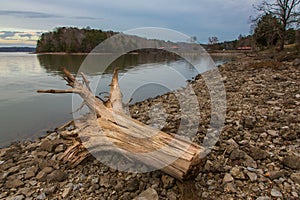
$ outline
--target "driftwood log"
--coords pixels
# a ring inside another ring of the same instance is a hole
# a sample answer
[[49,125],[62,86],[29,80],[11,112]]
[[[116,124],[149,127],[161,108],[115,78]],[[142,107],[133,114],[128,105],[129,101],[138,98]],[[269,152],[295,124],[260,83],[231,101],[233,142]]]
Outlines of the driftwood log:
[[90,111],[96,114],[95,120],[89,120],[89,124],[78,128],[78,134],[82,140],[75,142],[73,146],[69,147],[64,154],[64,160],[72,163],[72,166],[75,166],[82,162],[88,155],[110,151],[120,153],[126,157],[137,160],[142,163],[153,168],[161,170],[177,179],[182,180],[188,173],[192,166],[198,165],[201,160],[200,155],[204,150],[201,146],[188,140],[173,134],[168,134],[152,127],[146,125],[132,118],[126,114],[118,81],[118,73],[115,69],[110,88],[109,100],[103,101],[99,100],[91,91],[87,77],[82,73],[82,82],[78,81],[69,71],[63,69],[67,83],[72,88],[65,90],[38,90],[39,93],[75,93],[81,96],[83,100],[83,104],[89,107]]

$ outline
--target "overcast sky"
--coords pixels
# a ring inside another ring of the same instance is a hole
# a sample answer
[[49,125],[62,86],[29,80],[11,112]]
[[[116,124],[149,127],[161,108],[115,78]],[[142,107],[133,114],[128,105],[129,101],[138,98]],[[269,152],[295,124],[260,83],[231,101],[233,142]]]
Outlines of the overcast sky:
[[56,27],[63,26],[89,27],[97,29],[119,31],[142,27],[159,27],[173,29],[188,35],[197,37],[198,42],[203,43],[207,43],[208,37],[217,36],[220,41],[231,40],[236,39],[239,34],[248,35],[250,30],[250,25],[248,22],[249,16],[256,15],[252,5],[261,2],[261,0],[167,0],[113,0],[109,1],[99,0],[53,0],[49,1],[43,0],[1,0],[0,15],[0,45],[35,45],[39,35],[43,32],[52,30]]

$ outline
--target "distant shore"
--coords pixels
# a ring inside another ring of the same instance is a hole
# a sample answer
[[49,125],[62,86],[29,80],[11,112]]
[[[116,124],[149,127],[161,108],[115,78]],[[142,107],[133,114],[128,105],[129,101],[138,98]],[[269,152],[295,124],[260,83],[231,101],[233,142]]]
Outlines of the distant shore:
[[35,52],[36,48],[34,47],[0,47],[0,52],[27,52],[32,53],[30,52]]
[[[248,54],[255,53],[252,51],[246,51],[232,50],[228,50],[226,51],[208,51],[206,52],[210,55],[217,56],[236,56]],[[34,54],[41,55],[76,55],[87,55],[92,54],[99,55],[114,54],[112,53],[99,53],[93,52],[87,53],[81,52],[83,53],[75,53],[69,52],[71,53],[65,52],[33,52]],[[140,52],[131,52],[127,54],[131,54],[136,55],[140,54]]]

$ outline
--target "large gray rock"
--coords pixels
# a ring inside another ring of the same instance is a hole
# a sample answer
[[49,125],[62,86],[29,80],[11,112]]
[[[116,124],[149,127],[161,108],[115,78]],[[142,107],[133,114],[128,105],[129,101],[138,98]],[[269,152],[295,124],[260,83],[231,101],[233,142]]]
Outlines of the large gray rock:
[[35,176],[38,170],[39,169],[35,166],[33,166],[29,168],[26,170],[26,173],[24,177],[25,179],[29,179]]
[[230,175],[232,174],[226,173],[223,179],[223,183],[226,183],[234,181],[234,178]]
[[148,188],[148,189],[144,191],[141,193],[139,193],[141,194],[132,200],[158,200],[159,198],[157,193],[156,190],[152,189],[153,188]]
[[283,160],[283,164],[288,167],[292,169],[299,170],[300,168],[300,157],[295,155],[290,155],[286,156]]
[[238,149],[234,149],[231,153],[230,155],[230,159],[233,160],[237,160],[245,158],[246,153],[243,151]]
[[248,176],[251,182],[255,182],[256,181],[258,177],[256,173],[248,172],[247,171],[247,176]]
[[255,160],[263,160],[267,158],[268,156],[268,154],[263,150],[257,147],[252,147],[254,146],[250,147],[249,152],[250,156]]
[[43,172],[45,171],[41,171],[36,175],[36,179],[40,181],[45,181],[47,176],[47,173]]
[[300,184],[300,173],[295,173],[291,174],[290,178],[296,183]]
[[270,171],[272,172],[268,172],[268,176],[271,180],[278,179],[284,176],[284,172],[282,171]]
[[63,143],[63,140],[59,139],[58,139],[51,141],[47,139],[44,139],[40,145],[40,149],[45,151],[50,152],[54,151],[54,150],[58,145]]
[[53,168],[51,167],[46,167],[42,169],[43,172],[47,174],[51,173],[53,170]]
[[245,166],[252,168],[257,168],[257,163],[252,157],[247,154],[246,153],[244,160],[244,162],[243,162]]
[[54,148],[53,142],[47,139],[45,139],[40,145],[40,149],[45,151],[52,152]]
[[271,190],[271,196],[276,197],[282,197],[282,193],[278,190],[274,188]]
[[7,180],[6,185],[7,188],[16,188],[24,185],[24,184],[20,179],[14,178],[15,179],[11,179]]
[[65,180],[66,180],[67,176],[68,175],[64,172],[60,170],[56,170],[47,175],[47,181],[52,182],[61,182]]

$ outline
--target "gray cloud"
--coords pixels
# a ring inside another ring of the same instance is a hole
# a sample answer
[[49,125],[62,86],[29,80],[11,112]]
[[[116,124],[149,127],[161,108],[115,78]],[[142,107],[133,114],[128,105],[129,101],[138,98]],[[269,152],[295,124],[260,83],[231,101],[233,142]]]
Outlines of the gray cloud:
[[63,16],[51,14],[39,12],[27,11],[8,10],[0,10],[0,15],[13,16],[17,17],[30,18],[58,18]]
[[96,20],[103,19],[103,18],[89,17],[81,16],[78,16],[74,17],[68,17],[71,18],[83,20]]
[[36,40],[35,37],[40,35],[42,33],[40,32],[36,32],[32,33],[16,31],[0,31],[0,39],[7,40],[15,40],[16,38],[16,36],[19,40],[23,38],[27,40],[28,41],[34,41]]
[[0,31],[0,38],[5,39],[5,38],[14,36],[17,32],[11,31]]
[[27,33],[22,33],[18,35],[21,37],[30,37],[35,36],[35,34]]
[[48,18],[63,18],[87,20],[98,20],[103,18],[92,17],[84,16],[72,16],[70,17],[61,15],[45,13],[40,12],[26,11],[8,10],[0,10],[0,15],[9,16],[19,17],[26,18],[41,18],[39,19]]

